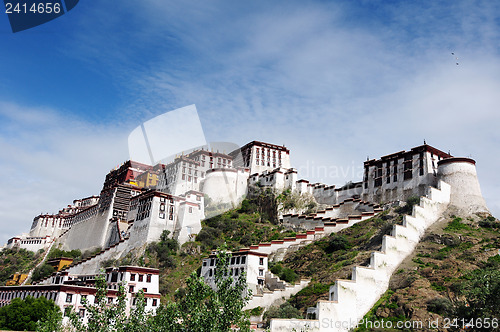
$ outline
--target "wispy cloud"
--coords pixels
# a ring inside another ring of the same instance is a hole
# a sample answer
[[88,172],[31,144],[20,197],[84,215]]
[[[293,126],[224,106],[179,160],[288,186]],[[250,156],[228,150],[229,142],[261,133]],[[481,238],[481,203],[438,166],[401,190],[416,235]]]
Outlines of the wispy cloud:
[[2,152],[0,163],[3,175],[3,186],[7,189],[0,191],[0,218],[2,226],[0,241],[4,242],[9,238],[21,232],[28,232],[34,217],[40,213],[55,213],[73,200],[99,193],[106,173],[117,164],[127,159],[126,138],[128,133],[119,128],[109,126],[103,127],[94,124],[90,124],[74,118],[66,117],[51,109],[25,107],[14,103],[0,102],[0,120],[2,124],[2,135],[0,135],[0,148]]
[[[500,215],[500,183],[496,175],[499,118],[500,58],[499,4],[491,1],[426,1],[389,3],[385,1],[293,1],[211,2],[147,0],[142,2],[122,1],[119,7],[103,0],[98,7],[82,2],[86,15],[76,16],[72,32],[60,46],[60,52],[109,77],[113,77],[123,103],[118,109],[110,110],[115,116],[115,122],[106,126],[72,119],[69,127],[65,118],[55,111],[24,108],[21,103],[0,105],[9,124],[0,138],[0,145],[12,154],[14,161],[1,161],[11,171],[26,174],[54,193],[62,191],[57,183],[73,189],[65,195],[73,198],[97,192],[109,167],[123,160],[126,147],[125,133],[149,118],[178,107],[196,103],[208,141],[232,141],[240,144],[256,139],[287,145],[292,151],[292,164],[315,180],[336,184],[358,179],[353,176],[368,154],[372,158],[421,144],[425,138],[429,144],[462,156],[472,155],[476,160],[483,191],[492,210]],[[34,186],[16,186],[20,193],[39,192],[35,213],[60,208]],[[313,160],[315,167],[339,166],[343,171],[336,174],[312,173]],[[42,128],[23,130],[23,117],[35,125],[42,123]],[[41,169],[28,172],[32,164],[39,164]],[[459,66],[450,52],[455,52],[459,58]]]

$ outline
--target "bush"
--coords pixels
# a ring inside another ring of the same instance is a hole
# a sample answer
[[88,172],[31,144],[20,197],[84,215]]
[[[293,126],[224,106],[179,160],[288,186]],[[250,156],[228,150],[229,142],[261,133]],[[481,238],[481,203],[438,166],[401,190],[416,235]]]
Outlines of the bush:
[[278,307],[271,307],[268,311],[264,313],[264,320],[266,320],[268,326],[271,318],[302,318],[302,316],[299,310],[291,305],[289,302],[285,302]]
[[413,206],[418,205],[420,202],[420,197],[416,196],[412,196],[408,198],[407,197],[406,203],[404,206],[396,208],[395,212],[402,214],[411,214],[413,210]]
[[32,275],[32,282],[35,282],[44,279],[49,276],[53,273],[55,272],[55,268],[48,264],[44,264],[39,267],[35,268]]
[[158,260],[158,265],[163,268],[176,267],[176,260],[171,256],[175,256],[179,247],[177,240],[169,238],[170,231],[164,230],[160,237],[160,241],[150,243],[147,248],[147,254],[155,254]]
[[338,250],[346,250],[351,248],[352,246],[344,235],[334,234],[330,237],[327,248],[324,250],[328,253],[331,253]]
[[462,220],[463,219],[459,217],[455,217],[452,221],[447,224],[449,225],[445,227],[444,230],[449,231],[454,231],[470,229],[470,226],[467,225],[461,222]]
[[451,314],[453,310],[453,306],[450,300],[446,298],[441,297],[437,297],[437,298],[432,299],[427,302],[427,307],[428,311],[444,316],[451,316]]
[[60,250],[62,249],[53,248],[48,255],[48,259],[64,257],[69,258],[78,258],[82,256],[82,254],[80,250],[79,249],[68,251]]
[[283,268],[279,276],[280,278],[281,279],[289,283],[295,283],[299,278],[299,277],[294,271],[289,268]]

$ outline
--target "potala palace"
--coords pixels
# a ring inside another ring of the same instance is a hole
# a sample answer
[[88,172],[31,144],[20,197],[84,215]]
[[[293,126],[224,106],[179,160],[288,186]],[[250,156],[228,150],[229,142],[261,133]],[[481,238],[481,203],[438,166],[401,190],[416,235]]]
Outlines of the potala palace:
[[[290,285],[276,277],[267,269],[268,261],[279,261],[286,253],[373,216],[382,211],[382,205],[402,201],[413,196],[421,196],[420,204],[414,207],[412,214],[404,216],[403,225],[395,225],[391,235],[384,236],[381,251],[372,253],[370,266],[353,268],[352,280],[339,280],[331,287],[329,301],[320,301],[315,309],[315,320],[283,319],[272,319],[271,331],[286,331],[306,329],[310,331],[347,331],[349,326],[332,322],[358,322],[387,289],[390,277],[402,260],[410,254],[427,228],[440,218],[443,212],[452,206],[466,214],[488,211],[481,193],[474,160],[453,156],[426,144],[364,162],[364,175],[361,182],[352,182],[340,187],[299,179],[297,172],[290,164],[290,151],[284,146],[257,141],[253,141],[234,151],[217,151],[201,148],[179,156],[167,164],[148,165],[130,160],[107,173],[100,195],[76,200],[55,214],[42,214],[35,217],[29,233],[11,238],[6,247],[18,247],[36,251],[57,246],[65,250],[102,248],[99,253],[62,271],[69,275],[97,274],[103,260],[119,258],[134,250],[139,250],[152,241],[158,241],[163,231],[167,230],[181,244],[192,240],[201,229],[201,220],[210,215],[209,207],[216,206],[225,210],[238,206],[251,188],[257,186],[281,191],[287,189],[297,193],[311,195],[325,209],[306,216],[297,211],[281,215],[280,220],[285,227],[302,232],[291,238],[256,244],[232,254],[231,268],[235,277],[246,271],[248,285],[253,295],[247,307],[268,307],[280,299],[293,295],[308,284],[309,280],[301,280],[298,284]],[[204,259],[201,273],[209,283],[213,283],[215,255]]]

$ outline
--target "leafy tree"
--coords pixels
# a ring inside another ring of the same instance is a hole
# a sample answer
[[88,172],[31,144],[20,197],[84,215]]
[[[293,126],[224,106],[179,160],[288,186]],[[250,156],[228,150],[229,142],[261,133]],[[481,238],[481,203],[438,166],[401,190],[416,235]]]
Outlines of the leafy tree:
[[152,317],[150,326],[153,331],[184,331],[215,332],[230,331],[232,325],[238,326],[241,331],[249,331],[249,323],[248,318],[242,310],[249,298],[247,294],[246,278],[244,273],[235,281],[231,276],[229,266],[230,255],[223,250],[218,252],[215,274],[216,287],[213,289],[205,283],[203,277],[197,276],[195,272],[188,278],[184,296],[176,303],[170,303],[159,308],[156,315]]
[[[103,274],[96,276],[96,286],[97,290],[95,304],[91,305],[86,300],[84,304],[87,314],[88,322],[86,326],[74,311],[69,313],[71,325],[69,329],[73,331],[102,332],[112,331],[117,332],[183,332],[187,331],[208,332],[224,332],[231,331],[231,326],[238,326],[241,331],[250,331],[248,315],[242,311],[249,299],[245,275],[243,272],[235,281],[231,276],[229,266],[231,255],[223,248],[217,256],[217,261],[215,273],[215,290],[206,284],[202,277],[193,272],[187,280],[187,287],[176,297],[178,301],[159,306],[155,315],[151,315],[146,312],[143,292],[139,292],[137,297],[136,306],[127,319],[125,312],[125,290],[121,284],[118,291],[118,300],[111,305],[107,304],[107,289],[105,279]],[[61,331],[61,315],[53,314],[38,324],[37,331]]]
[[72,326],[74,327],[76,331],[98,332],[117,331],[123,331],[126,319],[125,312],[126,305],[125,302],[125,291],[123,285],[119,285],[117,297],[117,301],[111,304],[107,304],[107,287],[105,279],[105,275],[102,273],[96,276],[96,284],[97,292],[96,292],[94,304],[90,304],[87,300],[84,300],[84,306],[88,316],[88,323],[85,325],[76,313],[72,311],[69,315]]
[[82,254],[80,250],[76,249],[77,250],[65,251],[57,248],[53,248],[48,255],[48,259],[64,257],[71,258],[79,258]]
[[158,260],[158,267],[166,268],[167,267],[175,267],[176,265],[175,259],[171,256],[175,255],[179,247],[177,240],[169,238],[170,231],[164,230],[161,235],[159,242],[153,242],[148,245],[147,252],[149,254],[154,253]]
[[9,305],[0,308],[0,329],[7,329],[19,331],[28,330],[35,330],[37,327],[37,321],[45,318],[49,315],[59,311],[59,309],[52,300],[49,300],[43,297],[35,298],[28,296],[23,300],[19,298],[14,298]]
[[55,272],[55,271],[54,267],[48,264],[45,263],[40,266],[34,269],[32,276],[32,280],[33,282],[41,280],[49,276],[53,273]]
[[39,332],[48,332],[61,331],[63,330],[62,319],[62,314],[59,308],[56,306],[52,309],[48,310],[47,315],[43,318],[42,318],[37,322],[36,331]]

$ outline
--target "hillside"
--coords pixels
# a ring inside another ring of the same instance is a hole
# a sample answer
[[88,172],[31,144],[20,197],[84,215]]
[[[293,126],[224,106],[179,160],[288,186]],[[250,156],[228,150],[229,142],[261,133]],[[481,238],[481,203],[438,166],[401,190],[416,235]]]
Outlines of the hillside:
[[[499,300],[490,294],[500,294],[499,281],[500,258],[498,259],[500,222],[491,216],[482,214],[466,218],[454,216],[450,210],[443,218],[429,229],[413,254],[403,262],[391,279],[390,288],[364,318],[372,322],[420,321],[426,322],[455,317],[498,317]],[[160,290],[163,302],[174,300],[178,291],[182,294],[185,280],[192,272],[200,269],[202,260],[213,250],[225,243],[231,251],[254,244],[296,235],[284,229],[275,218],[278,198],[272,193],[263,191],[258,195],[245,200],[240,207],[203,221],[203,228],[194,241],[185,244],[179,248],[177,242],[168,238],[168,232],[158,242],[150,244],[139,254],[131,254],[121,260],[103,262],[103,267],[132,264],[160,268]],[[409,212],[418,199],[410,199],[406,206],[389,208],[375,217],[361,222],[285,255],[283,261],[269,264],[271,271],[284,279],[311,278],[311,284],[290,299],[278,309],[273,310],[265,317],[306,318],[307,308],[315,306],[318,300],[327,300],[330,286],[334,284],[336,279],[349,279],[354,265],[368,265],[371,252],[380,250],[383,236],[390,233],[394,224],[401,224],[405,213]],[[3,270],[12,269],[11,261],[4,259]],[[372,330],[360,326],[359,331]],[[436,331],[451,330],[440,327]],[[3,256],[14,253],[3,251]],[[485,289],[483,284],[488,284],[491,289]],[[478,299],[479,293],[483,298]]]
[[[453,320],[449,321],[449,329],[443,329],[444,319],[459,317],[458,323],[475,318],[499,318],[500,273],[499,238],[500,223],[493,217],[486,215],[477,215],[461,219],[450,212],[428,230],[413,254],[403,262],[391,279],[390,288],[364,319],[372,322],[393,321],[404,321],[435,322],[438,318],[441,326],[435,331],[458,330]],[[337,278],[343,279],[350,278],[352,267],[356,265],[367,265],[371,251],[379,250],[383,234],[390,233],[393,223],[401,223],[403,209],[399,208],[386,211],[377,217],[359,223],[327,238],[320,240],[286,256],[282,265],[296,271],[300,276],[312,278],[311,284],[286,302],[281,308],[292,306],[300,310],[294,316],[305,318],[307,308],[315,305],[319,299],[327,300],[329,288]],[[377,330],[360,327],[357,331]],[[424,330],[432,330],[426,324]],[[392,329],[385,328],[380,330],[388,331]]]

